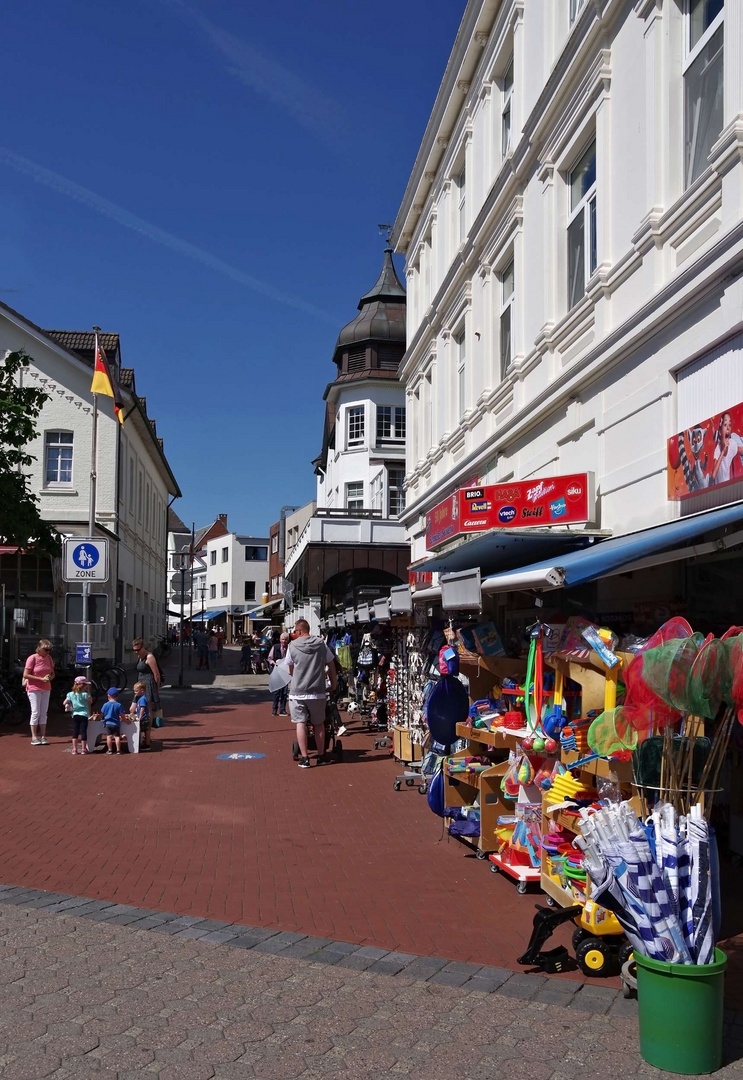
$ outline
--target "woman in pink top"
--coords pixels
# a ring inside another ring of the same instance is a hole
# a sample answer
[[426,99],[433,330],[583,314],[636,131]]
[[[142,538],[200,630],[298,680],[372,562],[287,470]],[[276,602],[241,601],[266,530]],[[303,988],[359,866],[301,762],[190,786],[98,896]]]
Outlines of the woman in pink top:
[[45,735],[50,693],[50,685],[55,675],[55,666],[51,655],[52,645],[50,641],[41,638],[34,654],[27,659],[23,675],[31,707],[31,745],[48,745]]

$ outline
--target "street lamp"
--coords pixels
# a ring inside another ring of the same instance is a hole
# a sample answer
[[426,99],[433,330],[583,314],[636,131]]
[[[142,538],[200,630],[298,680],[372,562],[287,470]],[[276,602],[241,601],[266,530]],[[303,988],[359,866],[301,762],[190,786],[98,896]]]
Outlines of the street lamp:
[[178,687],[183,689],[184,661],[183,643],[184,639],[184,612],[185,590],[185,573],[190,564],[190,552],[175,552],[172,556],[172,565],[174,570],[179,571],[181,576],[180,615],[179,652],[179,668]]

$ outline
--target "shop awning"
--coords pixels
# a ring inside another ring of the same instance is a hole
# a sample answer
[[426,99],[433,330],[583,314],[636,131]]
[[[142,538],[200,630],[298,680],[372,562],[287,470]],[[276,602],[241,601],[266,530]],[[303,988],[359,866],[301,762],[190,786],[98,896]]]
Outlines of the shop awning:
[[595,543],[590,549],[570,552],[556,558],[533,563],[515,570],[487,577],[482,583],[482,591],[486,593],[507,592],[518,589],[548,589],[581,585],[616,573],[627,573],[654,565],[707,554],[743,543],[743,530],[704,544],[688,546],[690,542],[714,531],[743,522],[743,502],[683,518],[648,529]]
[[226,612],[223,608],[222,610],[207,610],[202,613],[199,613],[193,616],[191,620],[193,622],[211,621],[211,620],[226,614]]
[[272,609],[283,602],[283,597],[275,600],[268,602],[245,613],[245,617],[256,618],[260,618],[262,613]]
[[585,548],[596,541],[597,537],[608,537],[606,532],[571,532],[553,529],[496,529],[457,541],[445,551],[433,552],[411,566],[414,571],[456,572],[478,566],[484,574],[499,570],[508,570],[541,559],[552,558],[557,554]]

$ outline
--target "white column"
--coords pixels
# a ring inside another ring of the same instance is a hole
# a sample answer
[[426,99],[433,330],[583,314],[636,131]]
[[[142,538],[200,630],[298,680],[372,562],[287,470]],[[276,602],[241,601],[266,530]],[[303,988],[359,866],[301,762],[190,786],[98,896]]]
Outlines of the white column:
[[724,26],[724,127],[727,127],[743,114],[743,5],[740,0],[729,0],[725,5]]

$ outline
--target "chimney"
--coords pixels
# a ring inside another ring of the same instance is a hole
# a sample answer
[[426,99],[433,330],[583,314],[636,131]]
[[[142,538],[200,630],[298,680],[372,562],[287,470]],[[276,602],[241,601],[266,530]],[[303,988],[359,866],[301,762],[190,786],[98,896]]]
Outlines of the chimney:
[[226,526],[227,524],[227,514],[219,514],[217,519],[218,521]]

